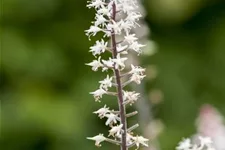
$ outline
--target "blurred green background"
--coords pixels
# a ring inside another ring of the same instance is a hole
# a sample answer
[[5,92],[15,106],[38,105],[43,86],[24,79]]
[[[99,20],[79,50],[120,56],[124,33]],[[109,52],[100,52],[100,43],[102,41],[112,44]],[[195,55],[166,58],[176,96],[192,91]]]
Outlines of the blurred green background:
[[[104,127],[104,120],[99,120],[92,112],[104,104],[109,102],[112,107],[116,108],[116,101],[105,100],[101,103],[94,103],[93,97],[87,93],[98,88],[97,82],[105,77],[101,72],[94,73],[84,63],[90,62],[93,58],[88,50],[95,40],[89,42],[83,31],[88,29],[94,16],[94,11],[85,8],[86,0],[1,0],[1,28],[0,32],[1,38],[1,137],[1,150],[91,150],[95,149],[93,141],[87,141],[85,137],[107,132],[108,128]],[[148,14],[145,19],[151,28],[151,38],[158,44],[158,53],[153,56],[141,58],[144,66],[156,65],[158,70],[157,78],[147,82],[146,91],[153,89],[160,89],[164,94],[164,101],[152,109],[154,117],[163,121],[165,129],[158,139],[163,150],[173,150],[177,142],[182,138],[195,133],[195,122],[200,106],[205,103],[213,104],[225,115],[225,0],[144,0],[144,5]],[[104,143],[102,149],[119,149],[110,144]]]

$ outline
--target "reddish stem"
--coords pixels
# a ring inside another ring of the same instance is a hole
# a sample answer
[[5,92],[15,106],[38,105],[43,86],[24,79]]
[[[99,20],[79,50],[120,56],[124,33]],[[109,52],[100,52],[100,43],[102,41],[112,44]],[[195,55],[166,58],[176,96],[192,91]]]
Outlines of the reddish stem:
[[[121,124],[123,124],[123,126],[122,128],[124,132],[122,132],[121,149],[121,150],[125,150],[129,149],[127,147],[126,137],[127,129],[126,114],[126,109],[124,104],[123,106],[123,97],[121,80],[120,75],[120,71],[114,67],[114,73],[116,78],[116,82],[118,86],[117,87],[118,98],[118,102],[120,114]],[[114,58],[116,58],[118,53],[117,50],[117,46],[116,39],[114,31],[112,31],[112,43],[113,51],[112,49],[113,57]],[[116,4],[114,3],[113,2],[112,18],[115,22],[116,18]]]

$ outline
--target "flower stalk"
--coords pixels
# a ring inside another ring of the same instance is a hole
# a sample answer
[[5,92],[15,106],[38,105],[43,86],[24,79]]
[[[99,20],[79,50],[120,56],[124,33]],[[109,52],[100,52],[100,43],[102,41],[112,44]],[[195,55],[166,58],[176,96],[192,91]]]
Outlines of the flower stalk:
[[[116,69],[114,66],[114,74],[116,78],[117,88],[118,98],[118,102],[120,114],[121,124],[122,122],[123,126],[122,128],[124,132],[122,134],[122,141],[121,150],[127,150],[126,136],[127,130],[126,112],[125,104],[124,106],[123,104],[123,99],[121,79],[120,76],[121,76],[120,73],[119,69]],[[113,56],[114,60],[116,58],[118,53],[117,52],[117,46],[115,34],[114,30],[112,30],[112,43],[113,51]],[[113,21],[116,21],[116,6],[115,1],[112,5],[112,17]]]
[[[131,65],[130,71],[126,73],[122,71],[128,66],[124,63],[128,59],[126,56],[128,52],[133,51],[139,54],[141,53],[141,49],[144,45],[138,43],[135,34],[130,34],[131,29],[139,26],[137,22],[141,16],[139,12],[134,11],[137,7],[137,0],[91,0],[87,6],[89,8],[96,8],[96,13],[95,20],[92,25],[89,29],[85,31],[90,40],[90,36],[95,36],[99,32],[103,32],[105,37],[109,37],[111,40],[111,42],[105,42],[103,39],[95,42],[97,43],[94,46],[90,47],[90,51],[96,58],[98,55],[98,58],[87,65],[91,66],[93,71],[97,71],[101,68],[103,72],[113,71],[113,75],[109,76],[109,75],[103,80],[98,82],[100,83],[99,89],[93,92],[89,92],[94,96],[96,102],[100,102],[104,95],[117,96],[118,110],[111,110],[106,105],[93,113],[97,114],[100,119],[107,118],[105,125],[110,127],[109,133],[108,137],[113,137],[113,139],[107,138],[102,134],[92,137],[87,138],[94,141],[96,146],[101,146],[101,142],[105,141],[113,144],[120,145],[120,150],[127,150],[132,147],[136,145],[137,149],[142,145],[147,147],[148,139],[141,136],[134,135],[133,132],[139,125],[137,124],[127,129],[127,118],[128,118],[137,114],[137,111],[127,114],[126,109],[127,104],[131,105],[138,100],[140,94],[133,91],[128,91],[124,90],[125,86],[126,86],[133,82],[139,84],[140,84],[142,79],[146,76],[142,74],[146,70],[138,66]],[[103,60],[100,55],[105,52],[110,52],[111,56],[108,60]],[[130,78],[126,81],[122,83],[121,79],[126,77]],[[123,40],[118,40],[116,36],[124,36]],[[114,88],[114,91],[108,91],[113,88]],[[125,14],[126,18],[122,18]],[[111,45],[107,44],[111,43]]]

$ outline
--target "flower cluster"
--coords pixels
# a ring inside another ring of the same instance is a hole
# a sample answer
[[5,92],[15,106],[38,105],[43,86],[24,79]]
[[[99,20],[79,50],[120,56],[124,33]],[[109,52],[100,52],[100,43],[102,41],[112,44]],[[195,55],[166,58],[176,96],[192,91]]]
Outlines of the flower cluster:
[[193,142],[192,143],[191,139],[187,138],[188,139],[183,139],[176,148],[176,150],[217,150],[213,147],[212,143],[213,143],[211,139],[212,138],[207,137],[203,137],[199,136],[197,140]]
[[[128,91],[123,88],[133,82],[139,85],[145,76],[144,74],[145,70],[142,67],[131,64],[130,71],[125,72],[127,56],[128,52],[133,51],[139,55],[141,52],[141,48],[145,46],[139,43],[135,34],[131,34],[132,27],[133,28],[139,27],[138,21],[142,15],[137,11],[137,0],[90,0],[87,5],[88,8],[93,8],[96,10],[95,19],[89,29],[85,31],[86,35],[91,39],[91,36],[95,36],[99,32],[103,32],[103,39],[97,41],[94,45],[90,47],[90,51],[96,59],[85,65],[91,66],[93,71],[101,70],[103,72],[107,71],[108,75],[101,81],[98,89],[89,93],[94,96],[95,101],[101,102],[103,95],[109,95],[117,97],[119,111],[110,110],[106,105],[93,113],[101,119],[105,118],[106,120],[105,125],[110,127],[108,136],[113,138],[111,139],[106,137],[102,134],[87,138],[90,140],[94,140],[96,146],[101,146],[101,142],[106,141],[115,144],[120,145],[122,150],[126,150],[131,147],[136,145],[138,149],[140,145],[148,147],[148,139],[141,136],[134,135],[132,131],[138,127],[138,124],[132,126],[128,128],[127,125],[127,118],[137,114],[137,111],[129,113],[126,113],[126,108],[127,104],[131,105],[137,101],[140,96],[140,94],[133,91]],[[102,54],[107,52],[112,55],[107,59],[102,59]],[[129,77],[127,81],[122,82],[122,78],[126,76]],[[117,40],[117,36],[123,36],[123,40]],[[111,42],[103,40],[111,38]],[[111,75],[110,69],[114,74]],[[121,17],[125,15],[125,18]]]
[[[107,141],[116,144],[120,144],[121,138],[122,136],[120,135],[124,132],[123,128],[122,130],[123,124],[121,124],[121,120],[119,116],[118,118],[118,112],[113,110],[111,110],[105,105],[104,107],[99,109],[99,110],[92,112],[95,114],[97,114],[100,119],[106,118],[106,122],[105,125],[111,127],[110,131],[109,129],[109,135],[107,136],[111,137],[110,136],[114,138],[114,140],[104,137],[103,133],[93,137],[88,137],[89,140],[94,140],[96,146],[101,146],[100,142]],[[132,147],[130,146],[136,145],[138,149],[140,145],[148,146],[148,139],[145,138],[141,136],[134,136],[132,132],[131,131],[138,127],[138,124],[136,124],[128,129],[129,131],[126,135],[126,139],[127,147]],[[133,115],[137,113],[135,112],[131,114],[129,115]],[[117,124],[120,123],[119,125]]]

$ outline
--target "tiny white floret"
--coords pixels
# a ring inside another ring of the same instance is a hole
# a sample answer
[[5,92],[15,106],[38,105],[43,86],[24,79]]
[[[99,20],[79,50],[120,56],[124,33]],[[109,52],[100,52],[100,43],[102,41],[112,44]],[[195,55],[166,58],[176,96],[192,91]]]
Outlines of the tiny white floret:
[[128,59],[126,57],[122,58],[121,59],[120,55],[119,53],[115,59],[112,59],[112,60],[115,64],[115,68],[118,69],[123,70],[125,68],[125,64],[123,63]]
[[122,131],[123,124],[120,124],[120,125],[112,127],[109,131],[109,136],[114,136],[112,137],[116,136],[119,137]]
[[86,65],[91,66],[93,71],[97,71],[99,67],[103,67],[103,64],[101,62],[101,57],[99,57],[98,60],[94,60],[91,62],[86,64]]
[[106,138],[102,135],[104,134],[99,134],[99,135],[92,137],[87,137],[87,139],[95,141],[95,145],[99,147],[102,145],[100,143],[106,140]]
[[94,97],[96,102],[97,101],[100,102],[100,98],[102,98],[102,95],[106,94],[107,92],[101,88],[93,92],[90,92],[90,95],[91,93]]
[[176,148],[176,150],[186,150],[190,148],[192,146],[191,141],[188,137],[187,139],[183,139],[178,145]]
[[109,107],[108,109],[106,105],[103,106],[105,107],[98,109],[98,110],[93,112],[94,114],[98,114],[98,117],[102,118],[100,119],[104,118],[107,113],[110,113]]
[[137,149],[140,147],[140,144],[146,147],[148,147],[148,143],[149,139],[147,139],[142,136],[135,136],[137,137],[132,137],[132,140],[133,138],[135,145],[136,143]]
[[120,118],[118,117],[119,116],[112,113],[104,115],[108,118],[105,124],[106,126],[110,125],[110,126],[117,123],[118,120],[119,122]]
[[113,77],[109,77],[109,75],[107,75],[107,77],[103,80],[98,82],[101,84],[100,87],[101,88],[106,89],[104,90],[108,90],[108,87],[112,87],[112,81]]
[[136,82],[134,83],[140,84],[143,79],[146,75],[140,75],[135,73],[131,75],[133,76],[130,77],[130,80]]

